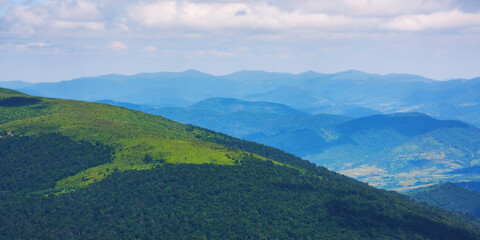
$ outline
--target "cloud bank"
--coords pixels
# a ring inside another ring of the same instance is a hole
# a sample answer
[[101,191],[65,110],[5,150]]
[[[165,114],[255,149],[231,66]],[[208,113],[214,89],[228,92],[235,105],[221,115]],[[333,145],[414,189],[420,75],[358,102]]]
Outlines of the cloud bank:
[[47,34],[63,35],[81,31],[82,33],[89,32],[89,36],[112,35],[121,35],[132,30],[143,37],[152,37],[162,33],[165,37],[169,32],[182,33],[234,34],[240,36],[260,35],[266,33],[290,33],[298,31],[317,32],[371,32],[378,33],[404,31],[425,31],[449,29],[449,30],[466,31],[480,27],[480,9],[462,10],[460,5],[450,0],[373,0],[289,1],[139,1],[50,0],[44,3],[30,5],[24,4],[13,6],[6,12],[1,21],[2,29],[1,34],[10,36],[23,35],[29,36]]

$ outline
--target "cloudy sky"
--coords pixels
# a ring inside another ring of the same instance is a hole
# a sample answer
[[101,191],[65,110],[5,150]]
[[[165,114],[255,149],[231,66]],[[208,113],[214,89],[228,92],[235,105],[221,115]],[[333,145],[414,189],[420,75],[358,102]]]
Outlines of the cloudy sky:
[[256,0],[242,1],[228,0],[152,1],[108,0],[0,0],[0,81],[21,80],[33,82],[65,80],[83,76],[90,76],[114,73],[131,74],[142,72],[179,71],[194,69],[218,75],[245,69],[296,73],[312,70],[325,73],[330,73],[353,69],[374,73],[413,73],[440,80],[455,78],[471,78],[480,76],[480,0]]

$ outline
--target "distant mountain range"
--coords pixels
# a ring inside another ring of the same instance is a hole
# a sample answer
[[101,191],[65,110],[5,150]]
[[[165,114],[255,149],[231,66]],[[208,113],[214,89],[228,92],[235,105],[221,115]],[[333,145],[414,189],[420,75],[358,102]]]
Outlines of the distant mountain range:
[[359,117],[382,113],[409,112],[413,111],[422,112],[441,119],[454,119],[480,126],[480,78],[443,81],[437,81],[419,76],[406,74],[390,74],[386,75],[370,74],[354,70],[331,74],[324,74],[313,72],[307,72],[299,74],[275,73],[256,71],[242,71],[222,76],[216,76],[192,70],[176,73],[169,72],[153,73],[144,73],[131,76],[115,75],[82,78],[54,83],[23,84],[7,82],[0,83],[0,86],[11,87],[23,92],[42,96],[92,101],[97,101],[105,99],[136,104],[161,106],[185,107],[202,100],[214,97],[234,98],[251,101],[264,101],[285,104],[294,108],[311,114],[322,113],[342,115],[352,117]]

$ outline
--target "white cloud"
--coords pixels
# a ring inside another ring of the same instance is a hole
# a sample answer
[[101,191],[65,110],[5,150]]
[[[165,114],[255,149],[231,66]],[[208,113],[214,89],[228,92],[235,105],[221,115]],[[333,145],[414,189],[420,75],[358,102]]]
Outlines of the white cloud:
[[173,22],[176,14],[176,2],[159,2],[150,4],[142,3],[135,5],[127,9],[127,16],[134,21],[135,21],[149,27],[153,27],[159,24],[169,22]]
[[38,42],[36,43],[26,43],[28,44],[17,45],[17,48],[24,49],[32,47],[47,47],[51,45],[43,42]]
[[[227,57],[234,56],[235,54],[235,52],[229,51],[221,51],[214,49],[210,50],[199,50],[192,52],[195,54],[193,55],[202,56],[209,56],[207,55],[222,57]],[[187,53],[187,55],[190,55],[190,53]]]
[[118,23],[116,24],[118,28],[124,31],[128,32],[130,30],[128,26],[124,23]]
[[216,32],[222,34],[237,33],[253,36],[257,34],[267,34],[297,31],[306,31],[318,36],[325,32],[336,33],[346,33],[342,35],[355,35],[359,32],[370,34],[376,32],[381,33],[386,31],[417,31],[433,29],[461,29],[467,27],[471,29],[480,26],[479,18],[480,12],[467,13],[453,7],[455,2],[451,0],[359,0],[303,1],[298,0],[286,5],[276,5],[259,2],[246,2],[242,3],[209,1],[197,2],[155,1],[133,5],[126,8],[128,22],[141,28],[189,32]]
[[356,19],[348,16],[338,15],[332,15],[321,13],[304,13],[297,11],[290,12],[282,10],[275,6],[264,4],[222,3],[194,3],[188,2],[178,3],[171,1],[169,2],[143,3],[127,8],[127,16],[131,21],[140,25],[152,28],[168,29],[181,28],[197,30],[232,29],[277,30],[294,29],[310,29],[355,28],[362,26],[369,28],[379,19],[368,19],[364,18]]
[[75,21],[77,22],[71,21],[55,21],[50,24],[55,28],[62,29],[69,29],[82,28],[90,30],[97,30],[97,31],[101,30],[105,30],[105,24],[103,23],[98,22],[80,21]]
[[451,11],[437,12],[430,14],[407,15],[398,17],[391,20],[382,25],[383,28],[391,30],[416,31],[431,29],[443,29],[460,28],[480,25],[480,12],[474,13],[466,13],[457,9]]
[[94,20],[98,20],[102,18],[102,14],[99,9],[96,3],[92,1],[78,0],[58,0],[54,1],[50,1],[47,5],[48,10],[49,9],[52,15],[58,19],[76,21]]
[[396,16],[406,14],[426,13],[448,9],[451,5],[452,1],[450,0],[377,0],[342,0],[316,1],[308,0],[306,1],[298,1],[299,8],[304,12],[320,12],[332,14],[338,14],[352,16],[371,16],[375,17],[392,16]]
[[6,14],[4,18],[5,22],[10,25],[10,32],[15,33],[34,34],[39,32],[46,33],[50,30],[79,29],[82,29],[94,31],[105,30],[105,23],[102,18],[102,14],[95,2],[82,0],[52,0],[43,4],[31,5],[19,5],[11,8]]
[[123,42],[119,41],[115,41],[111,42],[108,46],[108,48],[112,50],[119,51],[127,50],[128,48]]
[[29,6],[19,6],[10,11],[6,17],[7,20],[11,20],[13,23],[14,21],[18,24],[33,25],[39,25],[44,24],[48,14],[44,9],[40,8],[36,8]]
[[146,48],[145,46],[145,50],[152,53],[158,51],[158,48],[151,46],[147,46]]
[[293,35],[299,38],[332,38],[332,36],[368,36],[374,34],[385,34],[398,31],[419,31],[433,29],[452,29],[472,31],[480,26],[478,19],[479,12],[465,12],[456,8],[456,0],[334,0],[326,1],[304,0],[279,1],[267,0],[254,1],[218,0],[173,1],[145,0],[140,2],[125,0],[105,0],[101,1],[85,0],[51,0],[44,3],[29,5],[25,4],[11,7],[0,25],[13,36],[21,35],[68,36],[110,37],[114,39],[121,39],[127,36],[149,39],[161,38],[212,37],[224,36],[229,37],[242,37],[249,39],[281,40]]

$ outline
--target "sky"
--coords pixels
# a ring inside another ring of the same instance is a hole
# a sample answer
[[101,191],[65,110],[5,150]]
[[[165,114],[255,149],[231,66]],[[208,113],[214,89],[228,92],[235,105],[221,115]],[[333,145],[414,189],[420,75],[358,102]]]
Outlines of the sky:
[[480,76],[480,0],[254,0],[241,1],[229,0],[218,1],[212,0],[168,1],[148,0],[142,1],[112,0],[0,0],[0,81],[21,80],[31,82],[51,82],[89,76],[109,74],[134,74],[143,72],[180,71],[193,69],[217,75],[222,75],[245,69],[278,72],[300,73],[311,70],[323,73],[331,73],[354,69],[377,74],[400,73],[416,74],[439,80],[458,78],[472,78]]

